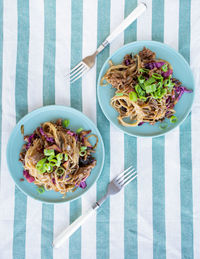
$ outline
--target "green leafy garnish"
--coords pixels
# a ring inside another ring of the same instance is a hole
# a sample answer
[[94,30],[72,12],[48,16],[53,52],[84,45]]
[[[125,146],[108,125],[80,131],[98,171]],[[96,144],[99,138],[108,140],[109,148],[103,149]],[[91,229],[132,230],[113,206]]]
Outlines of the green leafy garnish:
[[156,82],[156,80],[152,77],[150,78],[147,80],[146,80],[144,84],[144,85],[146,89],[146,86],[150,85]]
[[70,121],[66,119],[67,120],[63,120],[62,125],[63,123],[63,127],[67,128],[69,126],[70,122]]
[[170,122],[172,123],[176,123],[178,121],[177,117],[173,115],[173,116],[170,117]]
[[169,78],[165,80],[164,81],[164,86],[167,87],[170,92],[171,92],[171,91],[173,88],[175,84],[172,82],[170,78]]
[[77,133],[81,133],[79,132],[83,131],[83,128],[80,128],[76,130]]
[[81,146],[80,151],[84,151],[88,148],[86,146]]
[[57,172],[55,173],[59,176],[62,176],[64,174],[65,170],[64,168],[60,167],[58,167],[55,172]]
[[81,156],[85,156],[86,155],[86,151],[80,151],[79,154]]
[[145,91],[143,90],[142,89],[138,83],[135,87],[135,91],[137,92],[139,99],[141,96],[145,97]]
[[150,84],[152,85],[147,85],[145,89],[146,91],[146,93],[151,93],[155,91],[156,91],[157,86],[155,85],[157,84]]
[[48,159],[46,160],[50,161],[55,158],[55,155],[52,155],[46,158]]
[[147,73],[148,74],[149,73],[149,69],[144,68],[140,68],[139,71],[139,72],[143,73]]
[[42,187],[38,187],[37,190],[38,193],[41,194],[45,192],[45,190],[44,186],[40,186]]
[[85,146],[81,146],[79,154],[81,156],[85,156],[86,154],[87,147]]
[[163,79],[162,75],[161,75],[157,73],[153,73],[152,76],[152,78],[159,80],[161,80],[162,82]]
[[154,92],[150,94],[156,99],[161,99],[165,94],[166,96],[167,90],[165,88],[159,88]]
[[138,81],[141,85],[142,84],[145,82],[145,78],[141,75],[139,76],[138,77]]
[[62,160],[63,159],[63,155],[64,154],[60,153],[56,155],[56,159],[58,160]]
[[133,91],[129,93],[129,99],[134,102],[138,101],[137,100],[137,94]]
[[167,64],[164,64],[161,68],[163,72],[167,72],[168,71],[168,67]]
[[123,96],[123,93],[119,93],[121,92],[114,94],[117,96]]
[[44,158],[39,161],[38,162],[36,165],[36,169],[37,169],[39,173],[43,173],[47,170],[44,168],[45,161],[46,163],[46,158]]
[[64,160],[67,161],[68,160],[68,156],[65,152],[64,156]]
[[55,156],[55,151],[52,149],[44,149],[44,155],[47,156]]

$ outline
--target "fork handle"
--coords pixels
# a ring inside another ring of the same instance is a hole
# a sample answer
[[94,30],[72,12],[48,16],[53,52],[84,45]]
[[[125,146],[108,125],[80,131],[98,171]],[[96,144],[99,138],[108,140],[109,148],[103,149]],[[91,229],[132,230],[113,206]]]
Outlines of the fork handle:
[[145,11],[147,7],[146,6],[144,3],[140,3],[123,21],[106,39],[99,47],[97,50],[99,52],[101,51],[110,43],[121,33],[134,21]]
[[65,229],[54,239],[53,244],[52,244],[54,248],[59,248],[65,241],[67,239],[77,230],[78,230],[81,225],[92,215],[93,215],[95,211],[98,207],[97,205],[92,208],[91,208],[85,213],[78,218],[70,225]]
[[93,215],[97,208],[99,208],[108,197],[109,195],[107,192],[101,199],[97,201],[93,207],[92,207],[85,213],[78,218],[71,224],[65,229],[54,239],[53,244],[52,244],[54,248],[59,248],[65,241],[67,239],[77,230],[78,230],[81,225],[92,215]]

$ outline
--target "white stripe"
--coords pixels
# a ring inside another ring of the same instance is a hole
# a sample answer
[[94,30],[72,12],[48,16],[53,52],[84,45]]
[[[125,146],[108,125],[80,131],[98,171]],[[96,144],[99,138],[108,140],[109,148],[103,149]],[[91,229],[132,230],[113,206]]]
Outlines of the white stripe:
[[142,1],[144,0],[138,0],[138,4],[142,2],[145,2],[147,6],[147,10],[138,18],[137,23],[137,40],[151,40],[152,36],[152,1],[150,0]]
[[[153,258],[153,234],[152,211],[152,140],[144,138],[138,138],[137,147],[137,161],[138,163],[137,168],[139,173],[137,183],[138,181],[138,243],[138,258]],[[150,0],[144,1],[147,5],[147,10],[142,16],[138,18],[137,25],[137,40],[151,40],[152,24],[152,1]],[[138,3],[143,1],[139,0]]]
[[166,1],[164,3],[164,42],[177,50],[178,50],[178,46],[179,26],[179,1],[171,1],[170,4]]
[[200,197],[200,184],[199,169],[200,147],[200,139],[199,135],[200,123],[200,106],[199,101],[200,95],[200,91],[199,87],[200,83],[200,67],[199,60],[200,38],[199,30],[200,26],[200,18],[199,14],[200,6],[200,1],[196,0],[192,0],[191,3],[191,53],[190,51],[191,59],[190,57],[191,63],[191,67],[195,77],[196,85],[195,101],[192,112],[192,156],[193,178],[193,233],[194,241],[193,239],[194,251],[194,258],[198,259],[200,256]]
[[[86,1],[83,1],[83,35],[82,54],[83,58],[89,55],[91,55],[96,51],[97,45],[97,5],[98,1],[96,0],[90,0]],[[88,72],[83,76],[82,81],[82,94],[83,112],[92,120],[96,123],[96,68],[96,63],[95,66]]]
[[[67,71],[70,66],[70,60],[71,38],[71,1],[60,0],[56,2],[56,50],[55,73],[55,96],[56,104],[63,105],[70,105],[70,87],[69,82],[65,82]],[[54,238],[65,228],[69,225],[69,220],[70,214],[69,207],[69,203],[64,204],[59,204],[54,206]],[[58,249],[54,249],[53,252],[54,258],[65,259],[69,258],[69,240],[66,240],[64,244]]]
[[27,208],[26,227],[26,250],[25,248],[26,253],[26,257],[27,259],[32,258],[40,258],[41,256],[41,230],[42,210],[42,203],[39,202],[29,197],[27,199]]
[[70,67],[70,63],[71,55],[70,57],[71,43],[71,0],[67,1],[63,0],[60,0],[56,2],[56,48],[55,71],[55,96],[56,104],[69,106],[70,104],[70,87],[69,80],[67,80],[67,72],[69,71]]
[[[166,235],[166,258],[173,259],[181,257],[181,232],[180,209],[180,155],[179,132],[178,128],[170,133],[166,135],[165,140],[165,213]],[[171,1],[170,6],[166,1],[164,8],[165,12],[164,19],[164,42],[177,50],[178,48],[179,11],[179,1]]]
[[30,15],[30,33],[29,50],[29,54],[28,77],[28,110],[29,112],[33,110],[42,106],[43,102],[43,60],[44,38],[44,4],[39,0],[30,0],[29,17]]
[[152,211],[152,139],[138,138],[137,159],[138,177],[137,181],[138,181],[138,235],[138,258],[149,258],[147,259],[153,258],[153,234]]
[[179,141],[179,130],[177,129],[172,132],[166,135],[165,140],[165,213],[166,235],[166,258],[173,259],[177,258],[181,258],[181,233],[180,210],[180,158],[179,154],[180,150]]
[[[35,109],[41,107],[43,103],[43,59],[44,37],[44,5],[38,0],[30,0],[29,5],[30,32],[29,51],[28,79],[28,111],[30,112]],[[41,257],[41,231],[42,209],[42,204],[29,197],[27,199],[27,206],[26,229],[26,258],[37,258]],[[33,249],[33,247],[37,247],[37,249]],[[25,133],[28,134],[31,132]]]
[[[69,226],[69,203],[66,203],[62,204],[55,204],[54,207],[54,238],[58,236],[63,230]],[[56,259],[68,259],[69,257],[69,240],[68,238],[59,249],[53,249],[53,258]]]
[[[124,259],[124,190],[123,190],[116,195],[110,196],[110,259]],[[121,172],[124,168],[124,134],[117,129],[111,124],[110,127],[110,159],[111,157],[110,164],[110,181]],[[123,21],[124,17],[124,1],[118,0],[111,0],[110,21],[110,31],[112,31]],[[124,34],[122,33],[111,43],[110,48],[110,52],[111,54],[116,50],[122,46],[124,41]]]
[[[83,1],[83,35],[82,56],[84,57],[92,54],[96,50],[97,40],[97,8],[98,0],[89,0],[87,1]],[[96,122],[96,64],[90,71],[83,76],[82,83],[82,95],[83,113],[87,115],[95,124]],[[89,258],[96,259],[96,213],[87,221],[82,225],[81,238],[81,258]],[[82,199],[82,211],[83,213],[96,202],[96,183],[84,196]]]
[[2,120],[1,159],[1,175],[0,184],[1,188],[0,203],[0,253],[2,259],[12,258],[13,233],[14,211],[14,195],[15,187],[14,182],[10,175],[8,171],[6,159],[6,152],[7,142],[10,134],[16,122],[15,111],[15,80],[16,66],[17,44],[17,2],[13,2],[12,0],[6,0],[3,4],[4,8],[3,19],[3,66],[2,89]]

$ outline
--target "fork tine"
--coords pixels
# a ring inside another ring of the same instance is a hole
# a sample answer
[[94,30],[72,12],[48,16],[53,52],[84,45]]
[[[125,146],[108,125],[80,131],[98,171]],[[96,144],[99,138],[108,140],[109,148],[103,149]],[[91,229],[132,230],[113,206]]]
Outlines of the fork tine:
[[119,184],[122,184],[123,186],[124,182],[125,182],[130,179],[133,175],[137,174],[136,170],[135,170],[133,171],[132,172],[132,173],[125,177],[121,180],[120,180]]
[[84,64],[80,64],[80,66],[78,66],[76,70],[72,71],[71,70],[69,75],[71,79],[71,77],[72,77],[82,69],[85,67]]
[[70,74],[80,66],[84,64],[83,63],[82,61],[80,62],[72,69],[71,69],[69,74]]
[[133,177],[124,183],[123,186],[125,186],[135,179],[138,175],[137,174],[137,173],[133,175]]
[[88,68],[84,68],[86,69],[83,69],[79,75],[80,76],[76,75],[78,76],[76,77],[71,81],[69,82],[72,84],[81,77],[88,71]]
[[120,176],[123,176],[126,172],[130,171],[128,170],[134,167],[132,166],[131,166],[117,176],[115,179],[116,180],[120,180],[118,179],[122,177]]
[[82,67],[81,70],[77,71],[71,78],[70,76],[70,81],[72,81],[82,73],[86,68],[87,67]]
[[134,168],[132,169],[126,174],[121,177],[118,181],[119,184],[123,182],[127,179],[129,179],[129,175],[130,176],[136,172],[136,171]]

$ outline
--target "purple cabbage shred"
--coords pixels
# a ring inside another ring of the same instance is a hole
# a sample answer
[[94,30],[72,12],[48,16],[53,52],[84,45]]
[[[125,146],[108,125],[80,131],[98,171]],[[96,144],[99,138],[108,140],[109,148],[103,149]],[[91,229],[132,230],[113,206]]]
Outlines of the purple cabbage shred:
[[127,66],[130,65],[130,62],[127,58],[125,61],[125,65]]
[[144,123],[145,122],[140,122],[138,125],[138,126],[142,126]]
[[167,70],[169,71],[163,72],[162,71],[162,76],[165,78],[169,77],[173,72],[172,69]]
[[147,63],[145,66],[145,68],[149,69],[158,68],[162,67],[165,63],[166,62],[153,62],[151,63]]
[[28,137],[28,142],[26,146],[27,151],[30,147],[33,139],[34,139],[35,135],[34,133]]
[[82,181],[79,186],[80,188],[85,189],[87,186],[86,182],[84,181]]
[[23,175],[30,184],[32,182],[36,179],[34,177],[29,174],[28,170],[23,170]]
[[180,100],[180,99],[182,96],[184,92],[190,93],[193,91],[188,89],[187,88],[182,86],[179,86],[175,88],[176,94],[178,95],[177,100],[177,101]]
[[40,132],[42,136],[43,135],[46,139],[48,142],[53,143],[54,143],[54,139],[50,137],[49,137],[44,133],[43,128],[40,128]]

